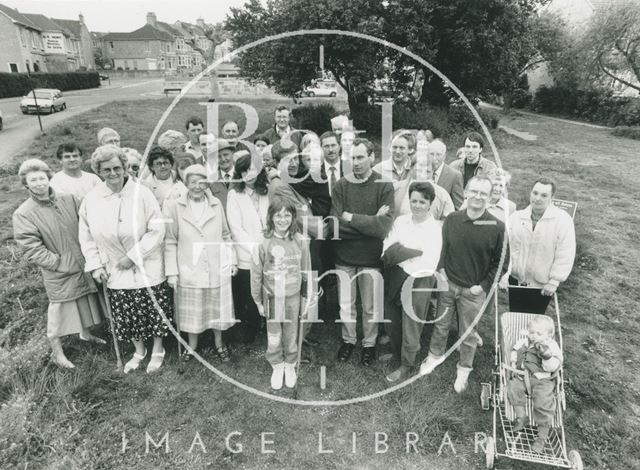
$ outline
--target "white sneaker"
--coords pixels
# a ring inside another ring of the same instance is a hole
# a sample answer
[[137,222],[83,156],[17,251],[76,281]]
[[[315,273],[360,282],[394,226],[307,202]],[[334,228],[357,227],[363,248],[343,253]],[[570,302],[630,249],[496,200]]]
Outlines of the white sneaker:
[[467,388],[468,384],[468,379],[469,375],[473,368],[469,368],[457,366],[457,374],[456,379],[454,385],[454,389],[458,394],[462,393]]
[[145,348],[145,352],[142,356],[136,352],[135,352],[133,356],[124,366],[124,373],[127,374],[132,371],[137,370],[141,362],[145,358],[147,354],[147,350]]
[[160,353],[152,353],[150,362],[148,364],[146,370],[147,373],[152,373],[157,372],[160,368],[162,366],[166,351],[164,350]]
[[272,366],[273,368],[273,372],[271,378],[271,385],[272,389],[276,390],[280,390],[283,386],[285,363],[279,363],[281,364],[276,364]]
[[427,375],[433,372],[436,366],[442,362],[442,356],[436,356],[429,353],[425,360],[421,363],[420,368],[420,375]]
[[284,363],[284,378],[286,387],[291,388],[295,387],[297,381],[297,377],[295,364]]

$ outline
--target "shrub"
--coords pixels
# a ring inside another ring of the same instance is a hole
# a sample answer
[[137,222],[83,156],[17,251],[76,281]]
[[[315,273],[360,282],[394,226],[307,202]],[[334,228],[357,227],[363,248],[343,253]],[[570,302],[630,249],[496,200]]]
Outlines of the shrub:
[[519,88],[513,91],[511,105],[515,108],[520,108],[520,109],[529,107],[533,98],[532,93],[525,89]]
[[[430,129],[436,137],[447,137],[473,130],[481,131],[481,127],[469,109],[463,105],[453,105],[448,108],[434,107],[421,103],[413,103],[401,104],[393,103],[393,129],[403,128],[408,129]],[[375,105],[366,105],[352,113],[356,127],[363,129],[373,135],[381,135],[382,127],[382,107]],[[499,122],[499,116],[498,112],[475,108],[489,129],[496,129]]]
[[49,73],[39,72],[29,75],[25,73],[12,73],[0,72],[0,98],[23,96],[32,88],[54,88],[63,91],[80,89],[95,88],[100,86],[100,80],[97,72],[79,72],[57,73]]
[[599,123],[611,126],[640,126],[640,99],[629,97],[615,97],[610,90],[596,89],[583,89],[565,84],[559,84],[551,87],[541,86],[536,93],[533,102],[533,110],[540,112],[568,116],[591,122]]
[[294,120],[296,128],[311,130],[319,135],[325,131],[330,130],[331,126],[330,119],[341,113],[330,104],[310,104],[301,106],[292,110],[292,116]]
[[613,135],[617,136],[630,138],[636,140],[640,140],[640,127],[618,126],[613,129],[612,132]]

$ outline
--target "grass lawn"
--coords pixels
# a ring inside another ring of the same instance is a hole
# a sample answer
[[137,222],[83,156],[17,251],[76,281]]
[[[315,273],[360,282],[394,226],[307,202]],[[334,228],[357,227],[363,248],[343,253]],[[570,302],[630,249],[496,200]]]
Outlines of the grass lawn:
[[[479,328],[486,346],[479,348],[468,391],[459,397],[452,389],[456,358],[451,358],[431,375],[397,392],[364,403],[337,407],[304,407],[275,402],[234,387],[195,362],[188,363],[182,376],[178,372],[174,341],[170,341],[167,363],[156,376],[148,376],[142,371],[125,376],[115,372],[112,348],[91,346],[71,337],[64,342],[69,358],[78,366],[75,372],[60,371],[49,363],[45,334],[47,302],[38,270],[23,261],[12,239],[11,214],[26,196],[15,175],[18,162],[30,155],[49,159],[62,138],[78,140],[89,154],[94,148],[96,131],[105,125],[121,131],[122,144],[143,150],[147,137],[169,101],[152,100],[110,104],[72,119],[38,140],[0,174],[0,186],[6,196],[0,200],[0,449],[0,468],[61,469],[247,468],[468,469],[483,467],[484,454],[474,452],[474,433],[491,433],[491,415],[479,408],[480,381],[489,381],[493,359],[493,317],[483,317]],[[526,142],[497,130],[495,134],[502,162],[513,174],[511,198],[523,209],[533,180],[543,173],[559,181],[558,198],[579,201],[576,223],[578,254],[574,271],[559,291],[564,337],[567,407],[565,423],[568,448],[580,450],[587,468],[640,469],[640,330],[638,321],[640,249],[637,243],[640,170],[637,163],[640,147],[634,140],[614,137],[607,132],[516,114],[502,118],[505,125],[540,136],[536,141]],[[359,350],[348,364],[336,364],[339,330],[328,324],[315,328],[322,342],[314,351],[315,360],[301,369],[299,399],[332,401],[385,389],[384,375],[392,365],[378,362],[368,370],[358,365]],[[270,369],[263,357],[265,338],[254,346],[235,348],[232,362],[223,364],[209,356],[214,366],[234,378],[268,393]],[[164,127],[181,129],[187,115],[205,113],[193,100],[180,103]],[[270,124],[272,101],[255,101],[264,129]],[[145,447],[145,431],[158,443],[167,432],[169,451]],[[547,468],[500,459],[498,469]],[[406,451],[407,432],[418,435],[417,453]],[[320,389],[320,365],[326,366],[327,388]],[[376,447],[376,431],[386,443]],[[322,449],[328,453],[319,452],[319,432],[323,437]],[[292,393],[284,390],[277,395],[289,397]],[[133,352],[127,344],[125,357]],[[443,444],[446,435],[452,445]]]

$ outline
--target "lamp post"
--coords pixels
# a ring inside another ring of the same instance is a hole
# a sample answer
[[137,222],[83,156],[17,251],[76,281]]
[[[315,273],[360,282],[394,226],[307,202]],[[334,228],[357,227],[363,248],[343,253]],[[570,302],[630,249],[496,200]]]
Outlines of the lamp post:
[[34,102],[36,110],[36,114],[38,119],[40,130],[42,135],[45,135],[45,132],[44,132],[40,114],[36,95],[35,90],[31,76],[30,68],[28,66],[27,71],[31,88],[31,92],[33,95]]

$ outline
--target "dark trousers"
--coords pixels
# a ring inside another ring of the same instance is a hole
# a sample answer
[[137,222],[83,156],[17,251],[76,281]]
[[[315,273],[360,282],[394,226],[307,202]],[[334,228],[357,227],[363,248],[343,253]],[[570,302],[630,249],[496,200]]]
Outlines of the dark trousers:
[[256,335],[260,325],[260,315],[251,295],[250,282],[250,270],[243,269],[239,269],[237,274],[232,279],[232,291],[236,317],[240,322],[239,326],[246,339],[253,339]]

